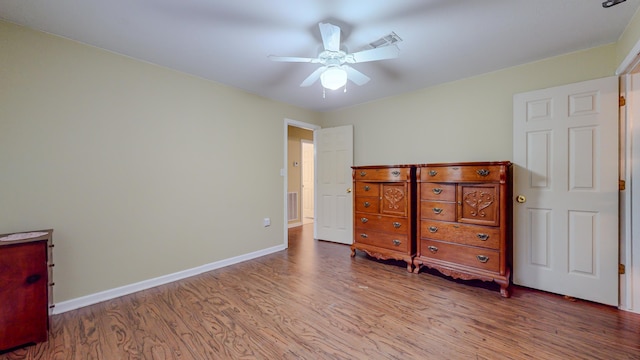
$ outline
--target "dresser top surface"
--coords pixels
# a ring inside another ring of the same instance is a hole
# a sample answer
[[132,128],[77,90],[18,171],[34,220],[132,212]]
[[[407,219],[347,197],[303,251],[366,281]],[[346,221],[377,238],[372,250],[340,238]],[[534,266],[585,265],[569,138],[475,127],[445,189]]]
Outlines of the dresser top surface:
[[0,246],[4,246],[25,243],[41,241],[49,241],[51,240],[53,229],[48,229],[46,230],[40,230],[23,232],[0,234]]

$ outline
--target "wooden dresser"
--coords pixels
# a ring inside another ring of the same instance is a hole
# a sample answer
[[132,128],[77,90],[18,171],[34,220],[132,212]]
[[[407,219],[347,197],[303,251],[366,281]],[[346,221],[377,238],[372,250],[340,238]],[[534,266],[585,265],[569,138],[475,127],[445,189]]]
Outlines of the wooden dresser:
[[494,281],[500,285],[500,292],[503,297],[509,297],[511,252],[512,248],[511,211],[511,162],[499,162],[452,163],[419,165],[416,172],[418,205],[417,210],[417,253],[414,259],[415,273],[419,272],[421,266],[426,266],[437,270],[446,275],[464,280],[477,279],[485,281]]
[[6,350],[33,343],[43,342],[47,340],[49,325],[49,317],[52,306],[52,292],[50,288],[52,276],[52,230],[42,230],[37,232],[0,235],[0,239],[17,239],[8,241],[0,240],[0,351]]
[[360,250],[375,258],[403,260],[407,263],[407,270],[411,272],[413,268],[413,258],[415,254],[415,227],[414,220],[415,166],[407,165],[398,165],[394,166],[361,166],[353,167],[354,206],[354,242],[351,248],[351,257],[355,256],[356,250]]

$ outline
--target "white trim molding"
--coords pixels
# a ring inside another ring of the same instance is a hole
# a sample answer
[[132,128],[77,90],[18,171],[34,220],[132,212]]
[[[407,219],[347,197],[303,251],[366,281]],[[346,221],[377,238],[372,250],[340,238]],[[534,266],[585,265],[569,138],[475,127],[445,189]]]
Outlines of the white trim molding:
[[273,247],[234,257],[218,261],[193,268],[162,276],[108,290],[57,303],[53,309],[53,314],[58,314],[112,299],[169,283],[228,266],[271,254],[285,249],[284,245],[279,245]]

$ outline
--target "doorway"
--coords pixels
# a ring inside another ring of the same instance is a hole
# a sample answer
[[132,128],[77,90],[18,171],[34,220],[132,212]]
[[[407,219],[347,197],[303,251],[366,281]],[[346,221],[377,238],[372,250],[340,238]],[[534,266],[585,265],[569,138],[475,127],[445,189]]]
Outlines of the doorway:
[[302,190],[301,206],[302,212],[302,224],[304,225],[309,224],[314,222],[314,154],[315,150],[313,141],[302,139],[301,144],[302,151],[301,162],[302,182],[301,186]]

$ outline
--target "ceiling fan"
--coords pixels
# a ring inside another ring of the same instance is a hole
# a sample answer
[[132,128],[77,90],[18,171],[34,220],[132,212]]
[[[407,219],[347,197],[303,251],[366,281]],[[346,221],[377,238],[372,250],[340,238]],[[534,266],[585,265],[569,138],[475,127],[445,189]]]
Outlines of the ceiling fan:
[[321,64],[322,66],[317,69],[306,78],[300,85],[302,87],[312,86],[319,78],[323,87],[328,89],[335,90],[346,85],[347,79],[358,85],[364,85],[371,79],[367,76],[347,64],[351,64],[396,58],[399,54],[399,50],[397,46],[392,44],[402,40],[394,33],[370,44],[374,48],[352,53],[348,53],[340,49],[340,38],[341,32],[340,27],[329,23],[319,23],[320,31],[323,43],[324,49],[316,58],[294,57],[286,57],[270,55],[269,58],[274,61],[287,62],[301,62]]

